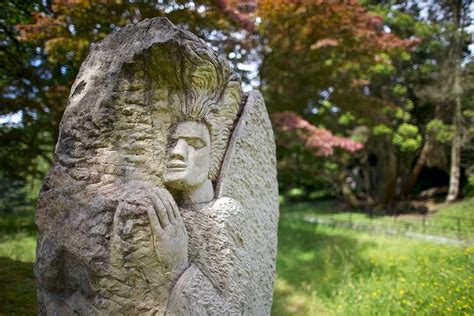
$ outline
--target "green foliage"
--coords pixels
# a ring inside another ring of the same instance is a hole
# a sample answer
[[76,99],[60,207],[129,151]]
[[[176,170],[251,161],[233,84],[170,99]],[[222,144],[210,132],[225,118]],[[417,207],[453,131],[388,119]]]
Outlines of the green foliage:
[[[16,24],[32,22],[31,13],[44,10],[44,3],[40,1],[31,1],[9,0],[2,3],[0,10],[0,61],[0,117],[7,122],[0,124],[0,165],[2,166],[1,177],[17,183],[21,181],[26,182],[27,175],[42,177],[44,173],[39,166],[42,160],[51,161],[54,137],[60,117],[54,115],[55,108],[42,102],[48,93],[50,97],[55,92],[50,79],[53,69],[49,68],[43,51],[35,46],[19,41]],[[19,122],[15,123],[8,122],[8,116],[15,115]],[[56,82],[61,81],[58,77]]]
[[412,58],[411,54],[405,51],[401,53],[400,56],[401,60],[405,61],[406,62],[410,61]]
[[352,124],[356,119],[356,118],[351,112],[347,112],[343,114],[342,114],[339,119],[339,124],[343,125],[341,126],[346,126]]
[[334,162],[329,161],[325,161],[324,164],[324,168],[331,171],[335,171],[339,169],[340,167]]
[[407,92],[407,88],[405,86],[398,84],[396,84],[393,88],[393,93],[398,96],[404,96]]
[[436,119],[432,119],[427,125],[427,131],[434,135],[435,139],[440,142],[447,142],[451,140],[453,136],[453,129],[452,125],[444,124],[442,120]]
[[377,75],[382,75],[387,76],[393,73],[394,69],[395,69],[392,63],[391,57],[386,53],[382,53],[375,55],[375,61],[379,61],[369,69],[369,71]]
[[287,196],[292,199],[299,199],[303,197],[304,197],[305,193],[303,189],[299,188],[292,188],[292,189],[288,191]]
[[373,132],[374,136],[380,136],[392,133],[393,131],[392,129],[384,124],[378,124],[373,128]]
[[403,122],[408,122],[411,118],[411,117],[410,113],[405,111],[401,108],[397,108],[394,114],[396,118]]
[[8,178],[3,175],[0,179],[0,192],[2,192],[2,195],[0,195],[0,215],[4,215],[10,213],[13,209],[20,210],[31,207],[31,203],[28,199],[25,190],[25,180],[21,178]]
[[[472,176],[469,176],[467,185],[464,187],[463,194],[464,195],[467,197],[471,197],[474,198],[474,175],[470,175]],[[473,204],[472,209],[474,209],[474,205]]]
[[289,148],[281,146],[277,152],[278,181],[280,193],[292,199],[306,199],[311,192],[318,190],[325,190],[330,194],[335,194],[335,187],[329,184],[328,178],[331,171],[325,168],[324,164],[326,159],[319,159],[315,160],[313,153],[301,147],[295,142],[293,142],[293,147]]
[[413,110],[415,105],[413,101],[414,100],[408,99],[407,99],[405,107],[407,111],[411,111]]
[[467,118],[473,120],[474,120],[474,110],[465,110],[464,112],[463,110],[463,115]]
[[400,147],[401,152],[408,152],[417,150],[421,146],[422,140],[418,127],[414,125],[406,123],[404,123],[399,126],[397,130],[394,134],[392,139],[393,143]]

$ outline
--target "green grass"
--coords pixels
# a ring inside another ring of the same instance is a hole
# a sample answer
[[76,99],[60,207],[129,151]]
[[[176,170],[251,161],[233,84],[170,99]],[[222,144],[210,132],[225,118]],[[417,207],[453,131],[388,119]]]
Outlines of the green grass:
[[313,202],[304,202],[282,205],[282,213],[287,213],[299,218],[303,216],[316,217],[333,221],[343,224],[350,224],[357,227],[377,227],[381,230],[391,229],[395,229],[400,232],[408,230],[416,232],[423,232],[431,234],[457,238],[474,239],[474,198],[471,197],[459,202],[441,205],[437,212],[433,214],[429,214],[423,219],[423,215],[417,215],[385,216],[382,215],[370,217],[366,212],[358,211],[349,212],[345,210],[333,200],[325,200]]
[[36,285],[33,273],[33,262],[35,257],[36,237],[36,231],[32,215],[21,215],[23,216],[0,218],[0,315],[36,315]]
[[36,315],[36,286],[33,274],[33,263],[14,260],[1,256],[0,261],[0,315]]
[[[320,226],[305,222],[289,213],[307,212],[308,206],[303,203],[283,206],[279,230],[279,244],[273,308],[273,315],[474,315],[474,247],[450,247],[398,237],[385,236]],[[36,233],[31,215],[0,219],[0,315],[27,315],[36,313],[36,288],[32,270],[34,257]],[[330,211],[334,206],[333,202],[327,201],[319,204],[319,209]],[[462,208],[454,207],[446,212],[458,212]]]
[[398,237],[389,237],[315,225],[283,215],[280,222],[279,235],[279,247],[273,309],[273,315],[443,315],[447,314],[462,315],[472,315],[474,311],[474,247],[465,248],[444,246]]
[[474,197],[470,197],[462,201],[450,204],[445,205],[437,212],[433,215],[432,219],[433,223],[435,221],[438,225],[447,229],[453,229],[456,222],[457,221],[453,219],[459,217],[461,220],[461,229],[469,232],[467,236],[474,237]]
[[22,216],[0,218],[0,257],[7,257],[13,260],[24,262],[33,262],[35,257],[36,237],[36,229],[32,215],[20,215]]

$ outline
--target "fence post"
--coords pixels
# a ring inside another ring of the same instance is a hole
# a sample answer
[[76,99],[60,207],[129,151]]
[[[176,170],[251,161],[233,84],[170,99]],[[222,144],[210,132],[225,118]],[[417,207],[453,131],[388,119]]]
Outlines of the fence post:
[[399,232],[397,224],[397,213],[395,210],[393,225],[395,235],[396,234],[400,233]]
[[426,230],[426,214],[423,214],[422,224],[423,226],[423,234],[425,234]]

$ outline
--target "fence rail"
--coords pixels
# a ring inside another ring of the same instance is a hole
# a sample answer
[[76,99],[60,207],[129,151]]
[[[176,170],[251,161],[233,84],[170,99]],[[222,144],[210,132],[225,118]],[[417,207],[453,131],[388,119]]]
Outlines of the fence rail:
[[474,243],[474,217],[437,215],[433,217],[429,215],[408,215],[386,216],[372,216],[360,213],[345,212],[347,213],[304,214],[302,218],[306,221],[317,224],[349,228],[359,230],[373,232],[382,232],[390,234],[396,234],[426,239],[435,240],[448,243],[452,241],[455,243]]

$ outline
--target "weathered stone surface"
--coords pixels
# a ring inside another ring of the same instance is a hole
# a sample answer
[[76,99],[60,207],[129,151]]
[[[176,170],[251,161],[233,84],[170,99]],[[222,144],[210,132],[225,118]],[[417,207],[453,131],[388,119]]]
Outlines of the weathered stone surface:
[[35,271],[38,281],[39,310],[41,314],[190,314],[235,314],[264,315],[270,313],[275,265],[278,210],[275,151],[272,130],[261,95],[255,92],[243,96],[239,80],[226,61],[215,54],[204,42],[188,32],[177,28],[163,17],[128,26],[95,45],[84,62],[73,86],[62,122],[53,168],[44,181],[37,208],[36,220],[39,232]]
[[272,127],[266,110],[263,98],[259,92],[253,91],[247,96],[247,101],[229,144],[228,151],[223,163],[218,183],[216,188],[217,196],[229,197],[241,203],[242,207],[246,212],[246,227],[241,227],[245,236],[250,239],[249,246],[251,272],[250,280],[254,280],[249,286],[249,301],[253,301],[255,306],[252,310],[254,314],[262,315],[270,313],[272,299],[273,281],[274,274],[269,271],[275,271],[275,265],[277,242],[276,234],[278,217],[278,191],[276,169],[276,157]]

